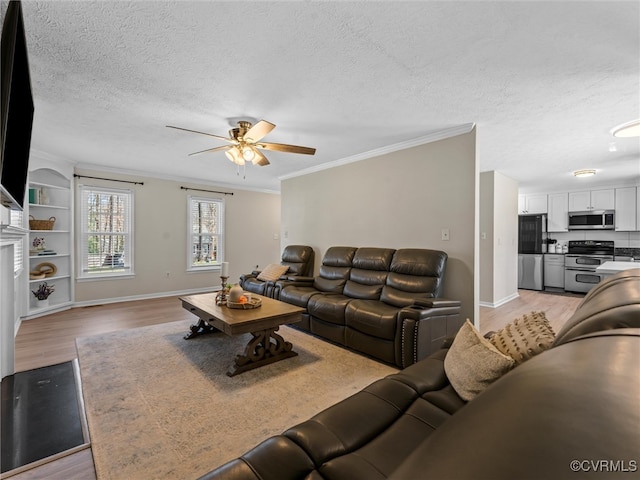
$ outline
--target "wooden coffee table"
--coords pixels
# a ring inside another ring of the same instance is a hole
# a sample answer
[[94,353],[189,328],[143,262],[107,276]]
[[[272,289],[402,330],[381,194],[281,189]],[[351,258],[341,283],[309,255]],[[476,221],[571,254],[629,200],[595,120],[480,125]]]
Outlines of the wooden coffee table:
[[280,325],[299,322],[304,309],[284,302],[253,294],[261,299],[262,303],[260,307],[252,309],[232,309],[226,306],[216,305],[216,292],[180,297],[183,307],[199,317],[198,323],[190,326],[190,333],[186,335],[184,339],[190,339],[200,335],[222,331],[229,336],[240,334],[251,333],[252,338],[247,344],[243,353],[236,356],[235,362],[230,368],[226,375],[232,376],[297,355],[292,349],[292,344],[276,333]]

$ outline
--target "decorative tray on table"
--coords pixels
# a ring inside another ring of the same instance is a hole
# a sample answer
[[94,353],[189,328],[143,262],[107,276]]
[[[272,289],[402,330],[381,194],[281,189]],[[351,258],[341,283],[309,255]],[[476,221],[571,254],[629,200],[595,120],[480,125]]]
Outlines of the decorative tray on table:
[[227,307],[234,309],[254,309],[260,307],[262,303],[261,298],[253,297],[244,302],[233,302],[227,299]]

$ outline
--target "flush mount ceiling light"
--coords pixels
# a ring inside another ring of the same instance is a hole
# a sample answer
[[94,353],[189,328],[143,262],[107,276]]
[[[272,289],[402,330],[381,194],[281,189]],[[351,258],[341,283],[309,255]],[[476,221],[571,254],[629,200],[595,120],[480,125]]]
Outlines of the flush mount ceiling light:
[[640,137],[640,118],[620,125],[615,127],[611,131],[612,135],[619,137]]
[[596,174],[596,170],[592,169],[581,169],[583,170],[578,170],[573,172],[573,176],[581,178],[582,177],[587,177],[592,176]]

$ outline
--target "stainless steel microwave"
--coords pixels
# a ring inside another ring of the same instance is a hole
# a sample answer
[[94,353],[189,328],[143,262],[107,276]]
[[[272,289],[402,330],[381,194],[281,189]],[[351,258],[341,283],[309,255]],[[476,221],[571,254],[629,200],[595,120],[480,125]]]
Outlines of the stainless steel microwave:
[[593,210],[591,211],[569,212],[569,230],[613,230],[615,225],[614,222],[614,210]]

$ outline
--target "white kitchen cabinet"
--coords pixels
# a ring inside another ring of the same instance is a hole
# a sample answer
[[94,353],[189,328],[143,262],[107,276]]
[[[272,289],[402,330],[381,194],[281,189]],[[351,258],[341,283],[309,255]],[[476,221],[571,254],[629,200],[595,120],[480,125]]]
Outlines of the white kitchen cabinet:
[[547,194],[535,194],[533,195],[518,195],[518,210],[519,214],[542,214],[547,213]]
[[615,207],[615,193],[614,189],[608,189],[604,190],[599,190],[575,192],[569,192],[569,211],[572,212],[579,211],[602,210],[613,210]]
[[568,193],[561,193],[559,194],[552,194],[548,195],[548,221],[547,230],[550,232],[564,232],[568,231]]
[[637,187],[627,187],[623,188],[615,188],[615,231],[635,231],[638,229],[637,220]]

